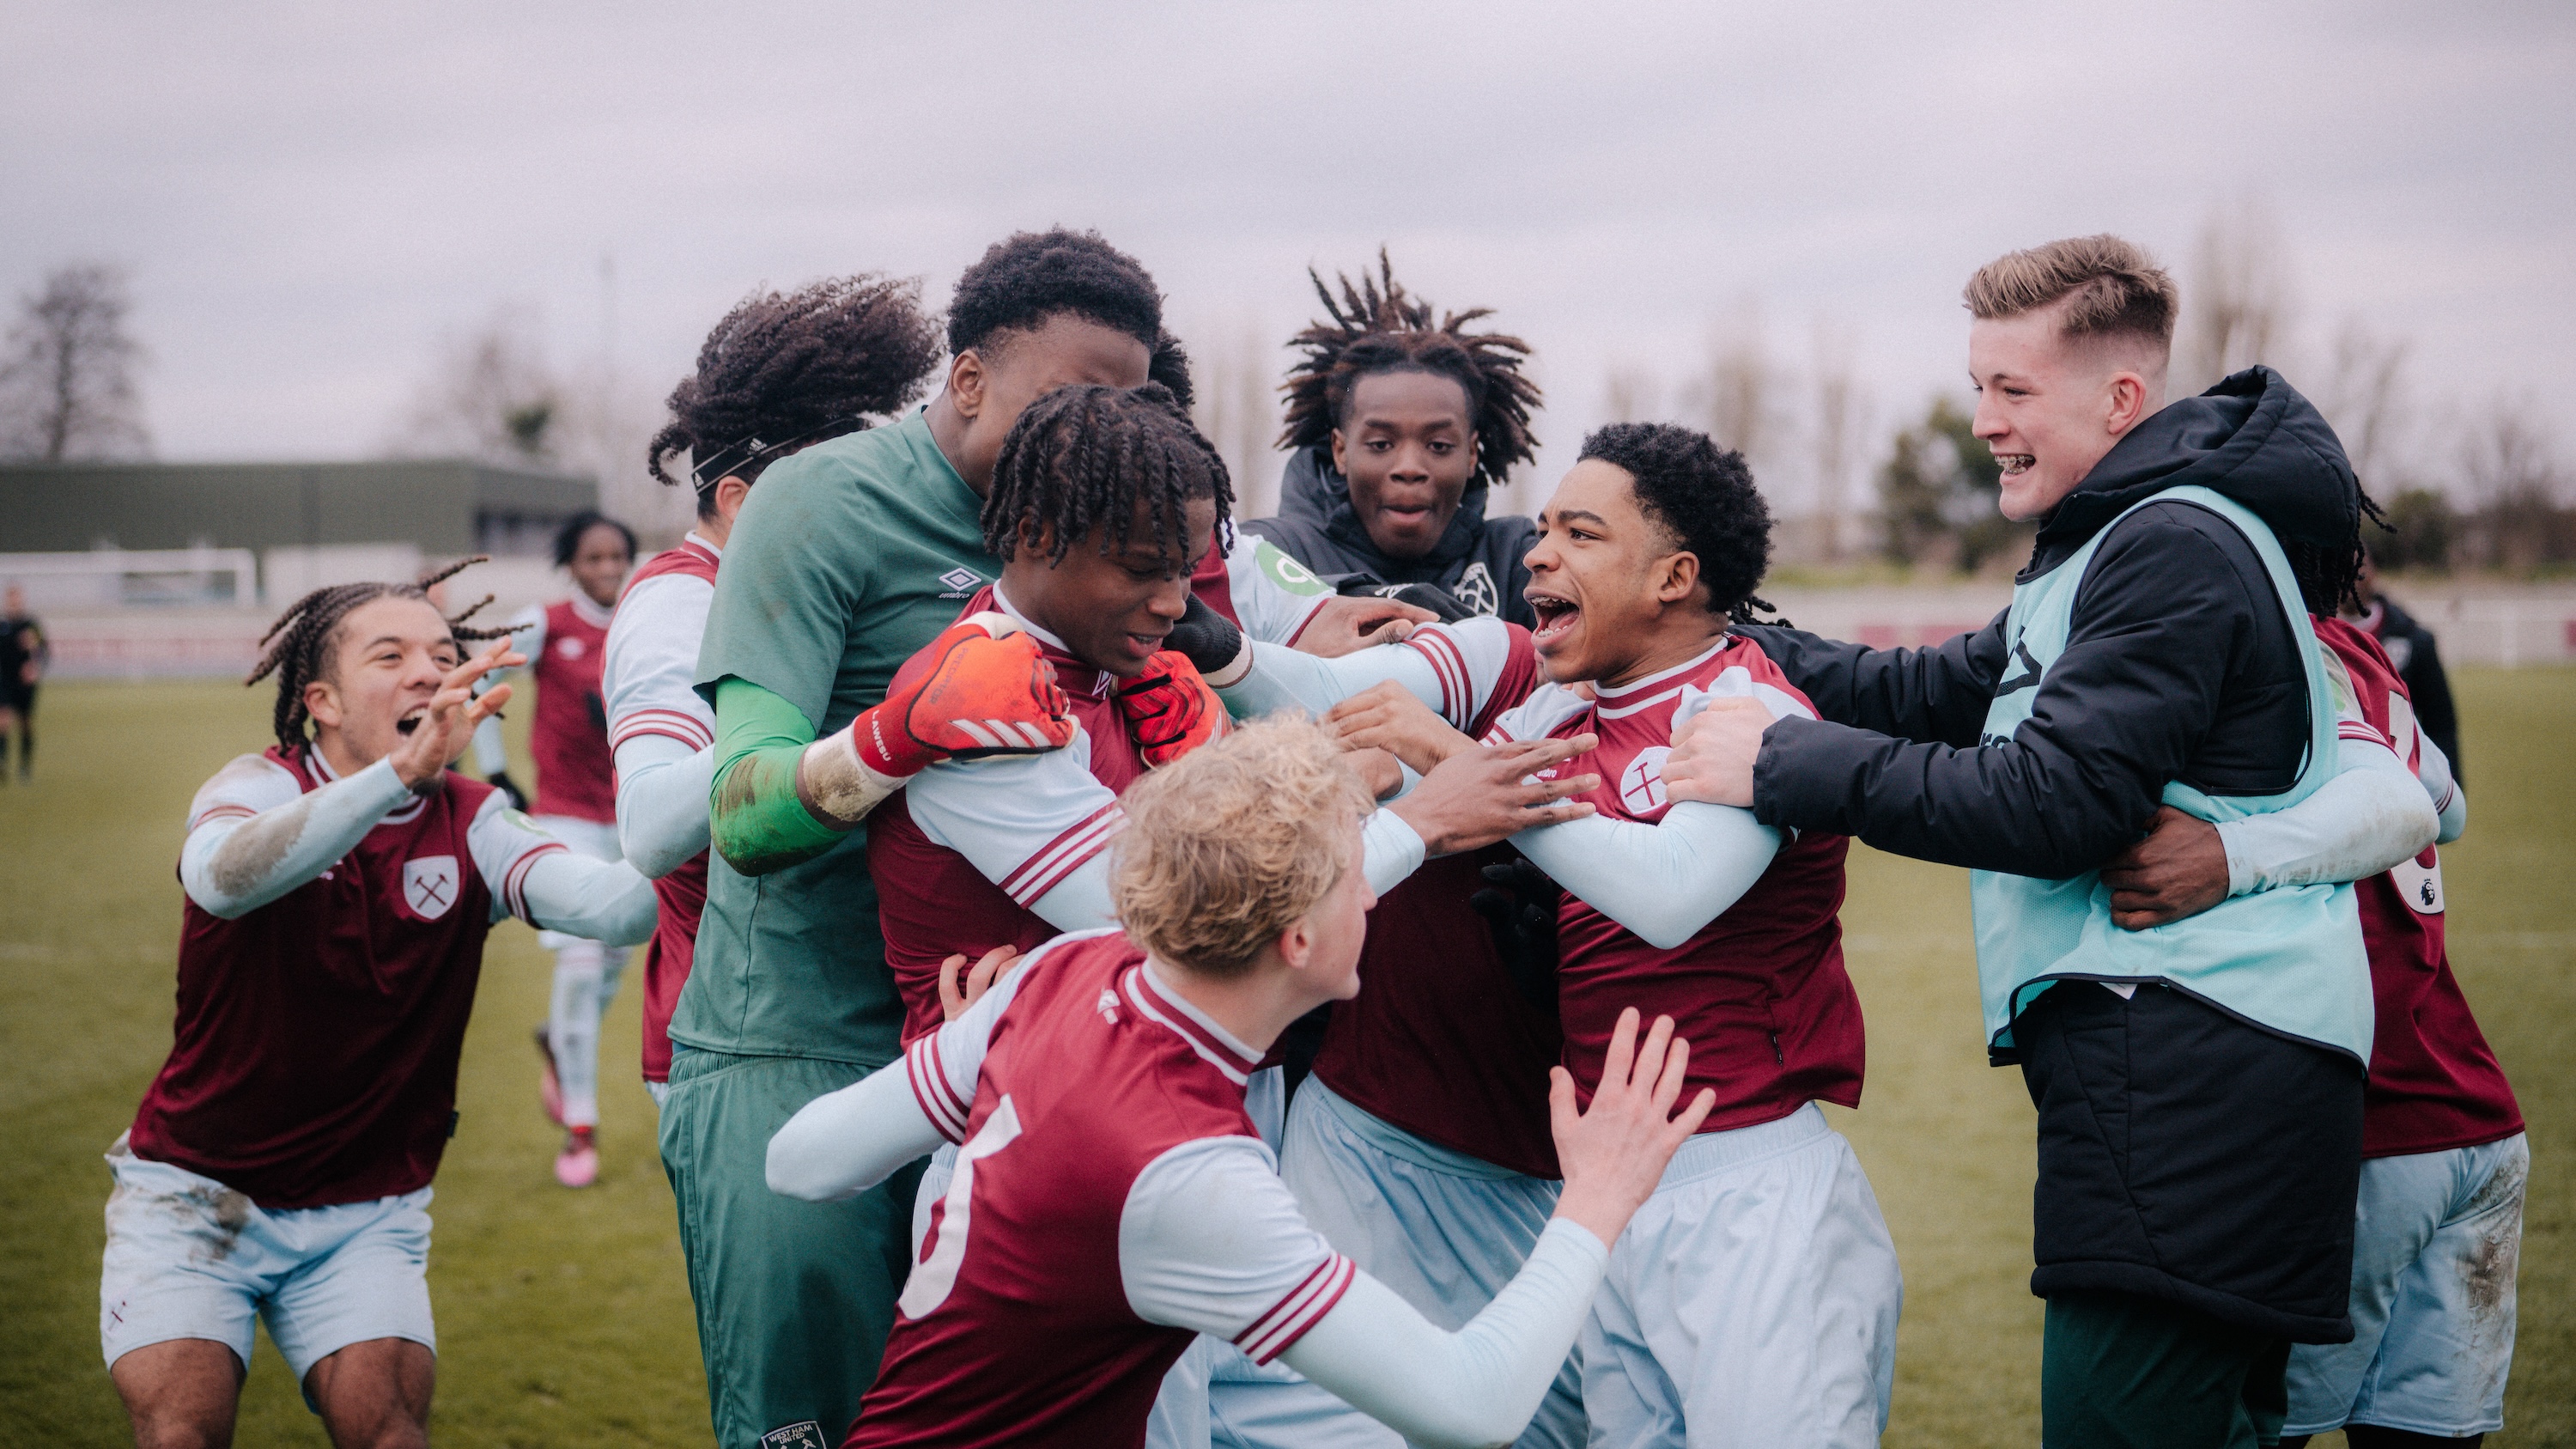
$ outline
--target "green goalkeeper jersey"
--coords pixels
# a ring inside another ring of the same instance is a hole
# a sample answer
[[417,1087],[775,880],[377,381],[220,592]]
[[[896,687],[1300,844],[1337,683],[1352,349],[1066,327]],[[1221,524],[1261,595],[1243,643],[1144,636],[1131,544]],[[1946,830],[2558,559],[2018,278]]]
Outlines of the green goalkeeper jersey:
[[[816,736],[838,729],[881,698],[895,670],[955,618],[963,603],[1001,571],[982,543],[978,498],[940,452],[922,412],[902,423],[819,443],[765,470],[727,540],[698,666],[698,688],[713,704],[727,679],[754,685],[801,711]],[[672,1039],[688,1047],[741,1054],[819,1058],[873,1068],[895,1057],[904,1014],[883,958],[863,826],[809,858],[751,877],[710,853],[708,895],[689,978],[670,1026]]]

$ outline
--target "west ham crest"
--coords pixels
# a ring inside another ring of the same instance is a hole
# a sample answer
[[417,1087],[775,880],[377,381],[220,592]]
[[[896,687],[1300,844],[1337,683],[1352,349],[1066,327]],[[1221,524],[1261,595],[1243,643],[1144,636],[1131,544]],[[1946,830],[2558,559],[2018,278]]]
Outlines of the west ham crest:
[[438,920],[454,905],[461,892],[461,880],[457,859],[449,854],[412,859],[403,866],[402,885],[405,902],[416,916],[424,920]]

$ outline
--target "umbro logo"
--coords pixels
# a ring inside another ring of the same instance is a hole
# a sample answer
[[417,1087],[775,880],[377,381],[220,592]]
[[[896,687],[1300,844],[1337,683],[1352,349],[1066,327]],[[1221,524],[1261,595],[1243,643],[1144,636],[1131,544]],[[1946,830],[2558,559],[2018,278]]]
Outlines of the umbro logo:
[[938,580],[951,591],[941,597],[967,597],[984,583],[983,577],[973,571],[960,566],[938,576]]

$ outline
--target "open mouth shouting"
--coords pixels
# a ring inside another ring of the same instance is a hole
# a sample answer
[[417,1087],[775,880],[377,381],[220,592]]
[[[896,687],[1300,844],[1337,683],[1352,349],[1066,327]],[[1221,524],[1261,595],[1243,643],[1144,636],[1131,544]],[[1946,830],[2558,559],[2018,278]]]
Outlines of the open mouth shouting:
[[2005,478],[2016,477],[2035,467],[2035,455],[2023,453],[1998,453],[1993,454]]
[[1532,632],[1533,642],[1541,647],[1561,640],[1571,633],[1581,617],[1580,606],[1569,600],[1541,592],[1534,586],[1525,591],[1525,598],[1531,604],[1538,625]]
[[413,734],[428,715],[429,707],[426,702],[405,712],[397,721],[395,727],[398,733],[407,737]]

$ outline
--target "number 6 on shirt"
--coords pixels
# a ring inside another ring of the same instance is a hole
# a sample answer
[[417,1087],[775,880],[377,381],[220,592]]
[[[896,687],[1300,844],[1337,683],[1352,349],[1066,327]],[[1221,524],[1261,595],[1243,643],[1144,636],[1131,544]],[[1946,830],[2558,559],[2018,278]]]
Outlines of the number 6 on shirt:
[[954,1175],[940,1206],[940,1220],[931,1250],[909,1277],[897,1304],[906,1318],[919,1319],[938,1307],[950,1294],[966,1248],[976,1163],[1005,1149],[1020,1135],[1021,1127],[1011,1097],[1004,1095],[980,1131],[959,1153]]

